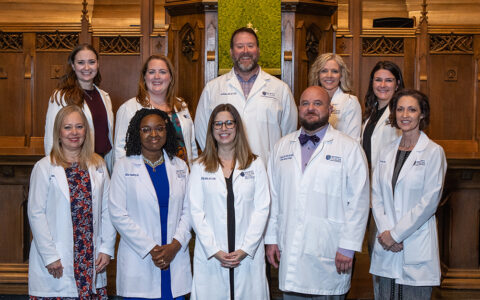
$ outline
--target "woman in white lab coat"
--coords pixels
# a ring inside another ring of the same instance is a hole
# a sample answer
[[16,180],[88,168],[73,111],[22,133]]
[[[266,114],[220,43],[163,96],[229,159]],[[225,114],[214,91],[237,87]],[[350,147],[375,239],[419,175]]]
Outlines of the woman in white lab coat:
[[105,269],[114,253],[116,232],[110,221],[108,210],[108,198],[109,176],[103,159],[93,152],[93,145],[87,120],[80,107],[73,105],[61,108],[55,118],[52,131],[53,141],[51,153],[36,163],[31,175],[28,205],[28,216],[33,237],[30,250],[28,283],[30,299],[60,298],[101,299],[108,299],[106,288],[106,276]]
[[193,227],[196,234],[196,240],[194,256],[194,275],[191,299],[208,300],[241,299],[268,299],[269,295],[266,277],[264,242],[263,237],[269,212],[270,201],[267,178],[264,163],[251,152],[240,115],[232,104],[220,104],[213,111],[209,119],[205,150],[193,165],[188,188],[188,198]]
[[191,236],[187,210],[183,204],[188,176],[188,167],[183,160],[175,156],[178,147],[174,126],[167,113],[156,109],[140,109],[132,118],[126,134],[126,156],[117,161],[112,176],[109,207],[111,218],[121,237],[117,257],[117,294],[127,299],[184,299],[184,295],[190,293],[192,280],[188,244]]
[[159,54],[153,54],[145,62],[142,68],[139,79],[137,96],[128,100],[119,107],[116,117],[115,136],[115,147],[114,162],[125,156],[125,144],[127,128],[131,119],[137,111],[143,108],[153,109],[154,108],[167,112],[176,130],[176,135],[178,142],[177,156],[189,163],[198,156],[195,138],[194,125],[188,109],[187,104],[183,99],[174,95],[176,83],[175,80],[175,71],[173,65],[167,57]]
[[332,53],[325,53],[318,56],[311,68],[309,74],[309,84],[321,86],[326,89],[331,99],[332,111],[329,118],[329,123],[336,129],[348,135],[358,141],[360,141],[361,130],[362,126],[362,111],[357,97],[351,94],[351,83],[350,72],[346,64],[339,55]]
[[435,213],[441,196],[447,165],[443,149],[427,137],[422,131],[429,123],[429,105],[427,96],[415,90],[401,90],[395,94],[390,104],[391,112],[390,118],[391,124],[402,131],[402,136],[382,150],[373,175],[372,190],[372,208],[379,233],[375,242],[370,271],[376,277],[379,288],[375,293],[375,299],[431,299],[432,287],[440,284],[440,269],[438,239]]
[[67,72],[60,80],[58,86],[53,92],[48,103],[45,127],[44,144],[45,155],[49,155],[54,141],[52,136],[55,117],[59,110],[64,106],[74,104],[81,107],[88,121],[89,125],[95,152],[104,158],[108,168],[111,172],[113,153],[112,149],[113,143],[114,115],[113,116],[111,100],[108,94],[98,87],[101,81],[97,52],[90,44],[81,44],[74,48],[68,57]]

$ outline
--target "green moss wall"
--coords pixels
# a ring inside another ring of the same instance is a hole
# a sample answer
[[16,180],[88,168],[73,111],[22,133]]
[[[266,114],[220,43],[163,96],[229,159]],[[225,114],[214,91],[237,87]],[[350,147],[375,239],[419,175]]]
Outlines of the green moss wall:
[[281,63],[281,0],[218,0],[218,17],[219,61],[219,69],[229,69],[233,66],[230,56],[230,39],[231,35],[237,28],[246,27],[250,22],[252,28],[257,30],[261,50],[259,63],[262,68],[269,69],[280,69]]

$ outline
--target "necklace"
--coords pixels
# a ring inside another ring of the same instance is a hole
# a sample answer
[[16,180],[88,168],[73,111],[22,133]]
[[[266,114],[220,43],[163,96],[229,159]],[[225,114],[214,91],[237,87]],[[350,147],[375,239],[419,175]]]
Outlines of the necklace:
[[93,99],[93,97],[88,94],[87,90],[83,90],[85,95],[89,98],[90,101],[94,100]]
[[163,153],[160,158],[157,161],[153,162],[152,162],[148,159],[144,157],[143,158],[144,162],[148,165],[153,169],[153,172],[156,172],[155,169],[158,166],[164,163],[164,160]]

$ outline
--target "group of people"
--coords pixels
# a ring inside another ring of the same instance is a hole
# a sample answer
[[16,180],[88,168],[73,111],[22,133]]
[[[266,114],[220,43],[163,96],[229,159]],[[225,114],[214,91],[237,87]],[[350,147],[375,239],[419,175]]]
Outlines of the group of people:
[[[169,59],[161,55],[153,55],[146,60],[140,74],[137,96],[127,101],[118,109],[114,125],[111,102],[107,93],[98,88],[101,79],[97,52],[89,45],[80,45],[69,55],[67,72],[49,101],[45,129],[45,157],[35,164],[31,177],[28,206],[28,214],[33,236],[29,266],[29,293],[31,299],[107,299],[105,268],[114,257],[116,233],[121,235],[117,254],[117,294],[127,299],[184,299],[190,292],[190,299],[269,299],[266,261],[279,270],[279,287],[284,293],[284,299],[344,299],[349,289],[355,252],[360,251],[367,226],[375,299],[430,299],[433,286],[440,284],[440,272],[435,213],[441,195],[446,168],[444,151],[421,131],[429,124],[429,100],[422,92],[404,88],[401,70],[394,62],[380,61],[372,70],[363,114],[358,98],[351,94],[350,72],[340,56],[330,53],[320,55],[312,65],[309,76],[310,86],[302,93],[297,106],[288,85],[258,67],[259,41],[252,28],[240,28],[231,35],[230,52],[234,67],[230,72],[207,83],[199,100],[194,123],[185,100],[175,96],[175,71]],[[189,246],[193,228],[195,243],[192,274]]]

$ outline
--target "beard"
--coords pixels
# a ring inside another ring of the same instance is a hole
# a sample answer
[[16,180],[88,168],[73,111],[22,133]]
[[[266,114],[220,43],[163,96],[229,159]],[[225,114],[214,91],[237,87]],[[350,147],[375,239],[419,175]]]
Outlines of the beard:
[[305,119],[300,117],[300,123],[303,128],[308,131],[314,131],[328,124],[329,115],[326,116],[314,122],[309,122]]
[[[258,57],[254,57],[253,55],[246,53],[239,56],[238,57],[238,58],[232,56],[232,61],[233,59],[234,66],[243,72],[249,72],[255,69],[258,65]],[[247,65],[239,63],[243,57],[249,57],[252,61],[253,62]]]

